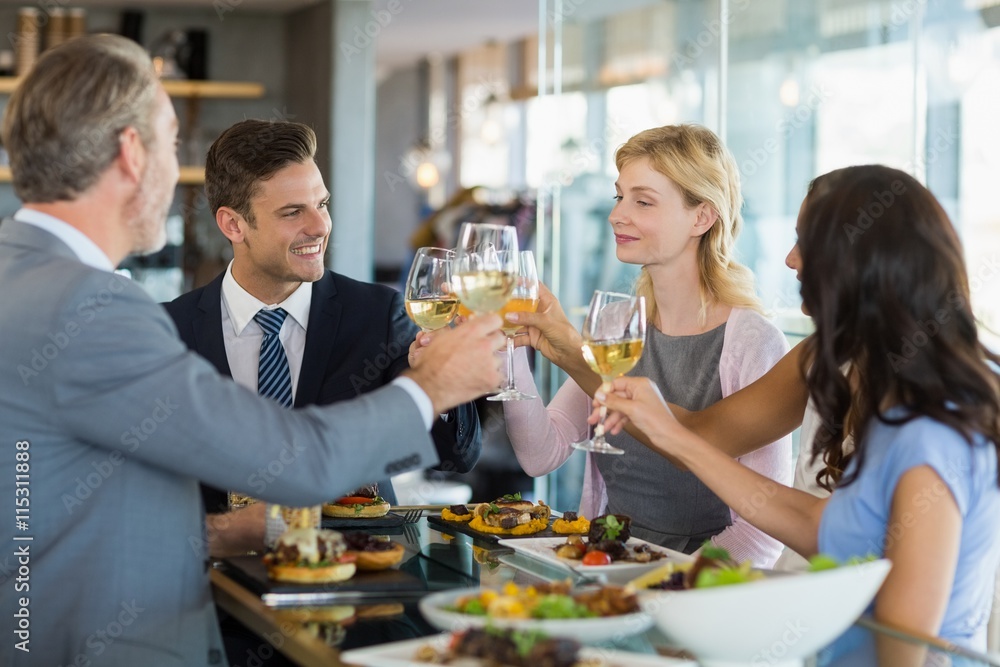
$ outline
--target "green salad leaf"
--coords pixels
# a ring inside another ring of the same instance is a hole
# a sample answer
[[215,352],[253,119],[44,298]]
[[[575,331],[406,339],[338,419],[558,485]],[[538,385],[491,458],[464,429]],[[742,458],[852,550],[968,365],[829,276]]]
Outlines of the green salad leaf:
[[472,615],[485,616],[487,615],[487,610],[480,600],[474,598],[469,600],[460,611],[463,613]]
[[752,573],[750,561],[746,561],[735,567],[729,566],[704,568],[699,572],[695,584],[695,588],[706,588],[746,583],[758,578],[760,573]]
[[586,606],[575,601],[570,595],[550,594],[541,597],[532,611],[532,616],[541,619],[564,619],[585,618],[595,616]]
[[818,572],[838,568],[839,564],[836,559],[826,554],[815,554],[809,558],[808,572]]
[[547,638],[544,634],[537,630],[515,630],[510,633],[510,638],[515,645],[518,653],[522,658],[527,657],[531,652],[535,644]]
[[701,549],[701,555],[705,557],[717,560],[728,561],[732,560],[729,552],[725,548],[714,545],[710,540],[706,540]]
[[521,492],[517,492],[513,494],[505,494],[498,500],[507,502],[522,501]]
[[606,540],[616,540],[624,528],[624,524],[618,520],[615,515],[610,514],[596,521],[604,529],[603,538]]

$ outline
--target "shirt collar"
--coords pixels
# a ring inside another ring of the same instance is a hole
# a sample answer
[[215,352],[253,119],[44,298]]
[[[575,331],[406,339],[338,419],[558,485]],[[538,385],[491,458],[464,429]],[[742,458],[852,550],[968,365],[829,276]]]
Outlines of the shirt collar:
[[45,213],[33,209],[21,208],[14,214],[13,219],[40,228],[56,237],[70,248],[82,263],[93,268],[105,271],[112,272],[115,268],[110,259],[96,243],[80,230],[64,221]]
[[294,321],[298,323],[303,330],[307,330],[312,294],[312,283],[304,282],[286,299],[281,304],[265,304],[245,290],[235,279],[232,274],[232,260],[222,281],[222,296],[229,313],[230,319],[236,336],[240,336],[246,327],[260,309],[273,309],[279,307],[283,308]]

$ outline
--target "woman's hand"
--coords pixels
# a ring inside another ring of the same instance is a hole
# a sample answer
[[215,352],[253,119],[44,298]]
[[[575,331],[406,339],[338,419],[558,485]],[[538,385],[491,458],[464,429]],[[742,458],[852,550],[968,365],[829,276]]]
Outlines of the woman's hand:
[[528,335],[515,337],[515,347],[529,345],[538,351],[548,359],[558,366],[565,368],[567,364],[582,363],[582,339],[578,331],[572,326],[556,298],[544,285],[539,283],[539,305],[536,313],[518,312],[506,314],[507,321],[521,325],[521,330]]
[[605,420],[605,431],[614,434],[620,433],[629,421],[647,436],[655,449],[662,449],[665,454],[672,453],[671,444],[684,435],[693,435],[677,421],[657,387],[650,379],[642,377],[620,377],[612,382],[609,390],[608,385],[603,385],[595,394],[594,402],[595,408],[588,421],[593,424],[599,420],[600,405],[607,405],[608,414]]

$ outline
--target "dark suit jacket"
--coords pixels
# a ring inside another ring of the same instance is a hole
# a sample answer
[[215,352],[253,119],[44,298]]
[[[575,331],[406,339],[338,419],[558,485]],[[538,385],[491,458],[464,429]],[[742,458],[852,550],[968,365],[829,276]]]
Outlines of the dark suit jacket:
[[[358,281],[327,270],[323,277],[314,283],[304,354],[293,406],[324,405],[354,397],[387,384],[408,367],[408,348],[419,330],[406,316],[402,295],[389,287]],[[221,289],[224,272],[206,286],[189,292],[164,305],[177,326],[181,338],[187,346],[207,359],[222,373],[231,377],[223,336],[221,310]],[[451,410],[448,421],[436,419],[431,433],[441,460],[440,470],[468,473],[478,460],[481,450],[479,419],[472,403]],[[227,509],[227,493],[208,487],[203,487],[206,512],[221,512]],[[390,480],[381,480],[379,484],[380,494],[391,503],[396,503]]]

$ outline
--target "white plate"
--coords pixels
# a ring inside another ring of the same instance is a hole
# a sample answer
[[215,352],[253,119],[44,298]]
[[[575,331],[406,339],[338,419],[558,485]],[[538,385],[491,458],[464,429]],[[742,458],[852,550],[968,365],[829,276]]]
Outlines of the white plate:
[[641,611],[626,615],[575,619],[502,619],[458,613],[444,608],[453,605],[458,598],[478,595],[483,588],[469,588],[439,592],[422,598],[419,603],[419,609],[427,621],[439,630],[448,631],[462,630],[471,627],[483,627],[488,624],[498,627],[539,630],[550,636],[574,639],[583,643],[595,643],[608,640],[622,638],[643,632],[653,625],[652,617]]
[[[428,644],[440,651],[444,650],[450,640],[451,634],[446,634],[406,640],[346,651],[340,654],[340,660],[346,664],[368,667],[425,667],[429,663],[418,662],[414,657],[419,647]],[[599,648],[582,648],[579,656],[584,659],[602,659],[607,667],[697,667],[695,662],[654,655],[636,653]]]
[[533,538],[501,539],[498,543],[516,551],[544,561],[568,567],[584,575],[602,575],[610,581],[620,582],[627,581],[645,572],[669,562],[681,563],[694,561],[692,556],[632,537],[625,544],[632,547],[644,544],[648,545],[651,549],[665,554],[666,558],[643,563],[629,562],[619,562],[606,565],[583,565],[581,561],[557,556],[553,548],[567,542],[565,537],[553,537],[551,538]]

